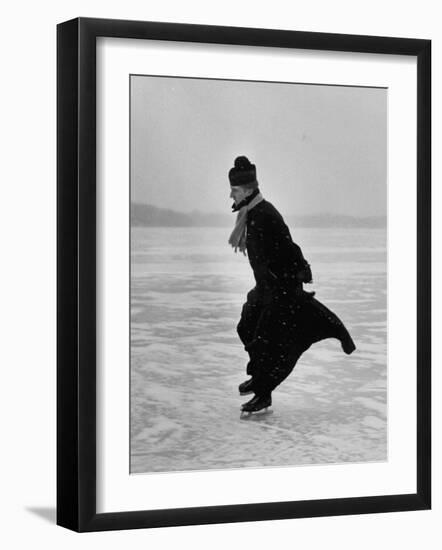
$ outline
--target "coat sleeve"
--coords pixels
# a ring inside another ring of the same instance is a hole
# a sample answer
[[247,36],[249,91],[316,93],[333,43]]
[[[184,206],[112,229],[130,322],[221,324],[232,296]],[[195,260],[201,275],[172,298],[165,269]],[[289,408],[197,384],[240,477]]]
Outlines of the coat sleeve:
[[256,247],[255,252],[258,258],[258,262],[261,267],[261,276],[270,283],[275,282],[286,282],[295,281],[303,258],[302,252],[299,246],[292,240],[289,229],[281,216],[264,215],[257,228],[256,235]]
[[250,243],[249,257],[257,280],[264,282],[271,282],[272,277],[269,272],[269,265],[271,261],[271,250],[270,241],[267,235],[269,229],[268,218],[264,215],[262,215],[252,221],[250,226],[248,239]]

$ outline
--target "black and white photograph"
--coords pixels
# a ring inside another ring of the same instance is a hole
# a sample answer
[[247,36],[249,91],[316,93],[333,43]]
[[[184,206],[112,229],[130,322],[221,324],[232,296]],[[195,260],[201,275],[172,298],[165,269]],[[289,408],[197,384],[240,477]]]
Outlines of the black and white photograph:
[[387,88],[258,81],[212,79],[132,74],[130,83],[130,474],[379,462],[388,461],[387,260],[387,124],[388,92]]
[[2,40],[4,84],[1,89],[3,143],[2,246],[3,393],[0,400],[2,424],[2,547],[9,550],[44,546],[45,550],[106,549],[276,550],[301,547],[310,550],[438,550],[442,518],[442,402],[440,398],[442,347],[442,245],[442,163],[441,154],[442,41],[440,7],[434,0],[402,4],[373,0],[365,5],[348,0],[304,2],[165,0],[158,2],[86,0],[25,2],[5,4]]

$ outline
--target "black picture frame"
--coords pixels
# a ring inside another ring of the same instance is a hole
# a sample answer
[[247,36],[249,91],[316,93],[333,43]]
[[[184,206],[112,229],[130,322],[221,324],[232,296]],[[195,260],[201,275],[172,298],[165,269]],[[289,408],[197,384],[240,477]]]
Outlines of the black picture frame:
[[[430,509],[431,502],[431,205],[431,40],[331,34],[277,30],[82,18],[58,24],[57,32],[57,311],[57,524],[78,532],[248,521]],[[96,259],[97,253],[96,238],[96,37],[108,37],[286,48],[415,56],[417,60],[417,348],[416,364],[417,384],[417,450],[416,493],[366,497],[234,505],[108,513],[97,513],[96,508],[96,319]]]

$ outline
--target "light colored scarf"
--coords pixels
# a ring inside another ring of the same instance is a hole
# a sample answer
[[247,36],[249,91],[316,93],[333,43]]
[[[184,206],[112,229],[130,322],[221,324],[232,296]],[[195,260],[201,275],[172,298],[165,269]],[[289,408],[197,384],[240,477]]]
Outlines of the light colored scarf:
[[238,212],[235,225],[231,234],[228,241],[230,245],[234,248],[235,254],[239,250],[246,256],[246,232],[247,212],[263,200],[263,196],[259,192],[250,203],[242,207]]

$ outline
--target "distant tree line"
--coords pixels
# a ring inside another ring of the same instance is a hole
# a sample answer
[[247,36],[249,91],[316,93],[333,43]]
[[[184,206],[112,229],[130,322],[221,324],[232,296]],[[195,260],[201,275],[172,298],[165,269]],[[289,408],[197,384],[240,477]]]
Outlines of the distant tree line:
[[[190,213],[179,212],[171,209],[165,209],[146,204],[131,203],[131,226],[136,227],[228,227],[234,223],[235,215],[219,213],[204,213],[196,210]],[[361,227],[382,228],[386,227],[386,216],[358,217],[325,213],[312,215],[286,215],[285,219],[289,226],[298,227]]]

